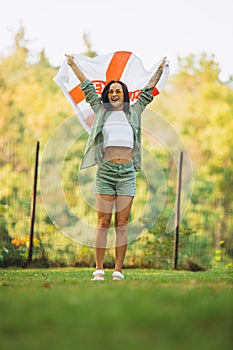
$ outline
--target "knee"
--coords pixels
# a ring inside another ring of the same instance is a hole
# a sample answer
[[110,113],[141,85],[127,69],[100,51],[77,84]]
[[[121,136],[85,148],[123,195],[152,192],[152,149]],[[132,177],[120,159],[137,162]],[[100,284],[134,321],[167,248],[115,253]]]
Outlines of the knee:
[[108,218],[100,218],[98,221],[98,228],[102,228],[105,229],[103,228],[107,229],[110,228],[111,222],[112,221]]
[[119,229],[124,229],[128,223],[128,220],[126,219],[116,219],[115,222],[115,227]]

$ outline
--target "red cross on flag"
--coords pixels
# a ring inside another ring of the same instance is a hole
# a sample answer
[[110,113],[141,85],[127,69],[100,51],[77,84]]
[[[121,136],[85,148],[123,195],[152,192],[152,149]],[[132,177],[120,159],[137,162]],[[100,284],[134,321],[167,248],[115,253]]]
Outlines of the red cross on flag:
[[[158,61],[153,67],[148,70],[145,69],[141,60],[133,53],[125,51],[118,51],[112,53],[96,56],[94,59],[80,54],[71,54],[74,58],[77,64],[83,72],[92,82],[95,86],[97,94],[101,95],[104,88],[107,83],[112,80],[121,80],[127,85],[129,92],[131,104],[137,101],[142,88],[144,88],[157,69],[161,61]],[[80,122],[85,130],[89,132],[95,116],[89,104],[86,103],[84,93],[80,87],[80,82],[67,63],[67,60],[64,60],[54,80],[59,86],[72,106]],[[153,96],[158,95],[166,84],[169,73],[169,64],[167,60],[167,65],[164,66],[163,73],[159,81],[153,91]]]

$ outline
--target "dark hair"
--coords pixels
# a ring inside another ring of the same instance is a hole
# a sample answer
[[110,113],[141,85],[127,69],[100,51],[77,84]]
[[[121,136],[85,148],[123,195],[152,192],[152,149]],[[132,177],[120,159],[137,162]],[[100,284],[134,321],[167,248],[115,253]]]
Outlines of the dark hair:
[[113,83],[118,83],[122,86],[123,94],[124,94],[123,109],[125,113],[128,113],[129,111],[130,100],[129,95],[128,89],[126,85],[126,84],[121,81],[117,80],[111,80],[104,88],[102,93],[101,100],[107,110],[113,110],[113,108],[110,102],[109,101],[108,95],[108,91],[110,87]]

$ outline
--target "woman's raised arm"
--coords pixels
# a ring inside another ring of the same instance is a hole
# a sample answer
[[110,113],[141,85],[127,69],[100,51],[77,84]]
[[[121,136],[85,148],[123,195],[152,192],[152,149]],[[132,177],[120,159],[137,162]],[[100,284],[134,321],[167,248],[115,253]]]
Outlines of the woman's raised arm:
[[150,80],[147,85],[148,87],[153,88],[154,88],[160,79],[163,72],[163,68],[166,63],[166,58],[168,57],[164,57],[161,62],[158,68],[155,73]]
[[65,55],[67,58],[67,63],[72,69],[75,74],[82,84],[85,80],[87,80],[87,77],[85,75],[76,64],[74,60],[74,57],[70,55],[65,54]]

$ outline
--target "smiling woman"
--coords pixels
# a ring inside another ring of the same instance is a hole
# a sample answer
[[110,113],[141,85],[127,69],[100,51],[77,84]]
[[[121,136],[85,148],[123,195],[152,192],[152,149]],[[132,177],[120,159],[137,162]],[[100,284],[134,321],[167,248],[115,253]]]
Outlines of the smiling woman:
[[102,97],[101,99],[104,104],[105,104],[105,108],[109,110],[124,110],[125,114],[129,112],[129,104],[130,102],[128,89],[126,85],[122,81],[116,80],[111,80],[105,87],[102,93]]
[[148,83],[141,91],[137,102],[131,105],[127,86],[122,81],[116,80],[110,80],[104,88],[101,97],[96,92],[95,86],[85,75],[74,61],[74,57],[70,55],[66,55],[68,64],[71,68],[81,83],[80,87],[85,93],[86,100],[92,108],[96,116],[92,126],[82,162],[81,169],[90,167],[98,163],[98,168],[95,179],[94,186],[94,192],[96,195],[96,205],[98,222],[95,243],[96,270],[93,274],[94,276],[93,280],[104,280],[105,273],[103,269],[104,259],[107,242],[107,235],[110,227],[114,205],[115,205],[115,230],[116,234],[115,249],[116,260],[115,263],[115,270],[112,276],[113,280],[119,280],[123,279],[122,268],[127,248],[128,236],[128,222],[134,198],[136,194],[136,171],[140,171],[141,167],[141,115],[146,106],[153,100],[153,90],[157,83],[167,79],[167,75],[168,64],[166,57],[162,59],[161,63],[157,70]]

